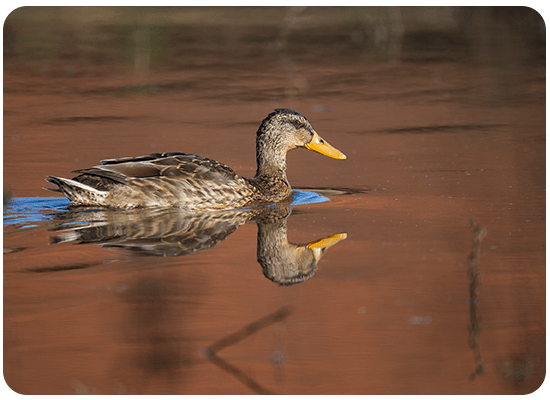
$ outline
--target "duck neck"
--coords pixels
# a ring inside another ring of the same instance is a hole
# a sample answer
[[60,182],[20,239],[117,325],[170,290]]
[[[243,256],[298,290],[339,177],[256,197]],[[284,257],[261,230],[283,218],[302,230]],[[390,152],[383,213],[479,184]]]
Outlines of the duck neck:
[[279,155],[276,157],[271,156],[267,159],[260,153],[257,157],[257,168],[255,178],[264,178],[268,177],[273,178],[277,178],[283,181],[287,181],[286,172],[287,167],[286,164],[285,155]]
[[278,193],[278,197],[284,198],[289,194],[291,189],[286,176],[286,155],[287,149],[283,148],[282,144],[272,140],[266,140],[265,137],[257,137],[256,150],[257,170],[253,180],[257,186],[261,188],[266,194]]

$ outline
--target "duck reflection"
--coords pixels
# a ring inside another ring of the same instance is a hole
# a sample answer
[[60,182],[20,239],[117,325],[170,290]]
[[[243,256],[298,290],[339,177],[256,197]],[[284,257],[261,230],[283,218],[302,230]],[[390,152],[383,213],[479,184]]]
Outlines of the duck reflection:
[[102,210],[92,210],[80,207],[71,208],[68,212],[56,215],[57,225],[53,230],[60,232],[52,238],[52,243],[72,242],[101,244],[105,248],[122,248],[137,256],[181,256],[210,248],[224,240],[239,227],[249,221],[253,221],[258,225],[257,258],[265,276],[272,281],[282,285],[291,285],[305,281],[314,276],[317,264],[327,249],[347,237],[347,233],[340,233],[306,244],[299,245],[287,242],[287,220],[292,211],[291,199],[268,206],[260,206],[248,209],[201,212],[191,212],[173,208],[169,209],[146,209],[122,211]]
[[347,233],[338,233],[302,246],[287,242],[287,218],[290,213],[285,216],[271,209],[256,216],[255,221],[258,227],[257,252],[257,258],[263,270],[264,275],[269,279],[281,285],[290,285],[309,280],[315,273],[317,264],[327,249],[347,237]]

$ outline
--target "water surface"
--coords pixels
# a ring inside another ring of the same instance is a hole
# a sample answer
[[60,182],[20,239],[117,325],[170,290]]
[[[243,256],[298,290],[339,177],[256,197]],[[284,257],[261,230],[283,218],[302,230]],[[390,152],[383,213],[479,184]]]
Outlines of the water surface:
[[[117,9],[79,13],[69,8],[62,13],[46,9],[21,9],[8,17],[4,31],[4,175],[4,227],[4,379],[14,391],[27,394],[515,394],[534,392],[545,378],[545,80],[544,51],[533,15],[522,15],[527,24],[512,23],[505,12],[457,9],[458,15],[439,10],[449,29],[427,31],[415,9],[401,9],[401,20],[384,9],[207,9]],[[308,117],[319,134],[349,157],[343,162],[301,149],[288,154],[288,177],[299,199],[277,206],[213,216],[183,215],[175,211],[110,212],[90,209],[71,209],[65,199],[43,190],[45,175],[72,176],[70,171],[94,165],[103,159],[180,150],[220,160],[245,177],[255,172],[254,135],[261,120],[276,107],[293,108]],[[483,14],[494,12],[490,30],[477,23]],[[402,21],[404,36],[389,35]],[[313,257],[315,242],[327,249]]]

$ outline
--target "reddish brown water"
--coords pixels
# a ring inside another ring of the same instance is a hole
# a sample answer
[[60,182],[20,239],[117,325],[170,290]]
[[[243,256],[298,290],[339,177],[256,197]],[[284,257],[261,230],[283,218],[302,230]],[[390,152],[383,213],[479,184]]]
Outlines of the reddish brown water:
[[[299,149],[288,154],[288,177],[293,187],[316,189],[332,201],[296,206],[287,221],[289,243],[306,243],[344,231],[348,236],[325,253],[312,279],[290,286],[280,286],[265,277],[257,260],[257,226],[247,222],[218,244],[201,252],[173,257],[141,257],[125,250],[71,242],[50,244],[56,221],[38,223],[35,228],[4,225],[4,379],[13,391],[28,394],[255,394],[518,394],[536,391],[545,378],[545,77],[544,48],[500,25],[493,37],[472,28],[465,36],[442,36],[442,44],[424,35],[405,35],[401,55],[390,61],[356,43],[357,32],[321,10],[302,11],[286,48],[276,52],[274,43],[285,9],[267,9],[263,26],[199,24],[185,20],[185,12],[165,13],[166,22],[85,21],[79,25],[67,16],[54,16],[12,15],[5,27],[14,46],[4,46],[4,191],[15,197],[47,196],[45,175],[70,176],[70,170],[96,165],[100,159],[180,150],[221,160],[246,177],[255,174],[254,135],[261,120],[276,107],[294,108],[309,118],[318,133],[349,156],[344,162]],[[50,33],[46,38],[33,37],[24,21],[31,20]]]

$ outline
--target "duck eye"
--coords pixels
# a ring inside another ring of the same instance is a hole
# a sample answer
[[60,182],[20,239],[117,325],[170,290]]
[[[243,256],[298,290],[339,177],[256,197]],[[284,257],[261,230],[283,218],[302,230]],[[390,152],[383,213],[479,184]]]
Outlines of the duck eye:
[[295,121],[295,120],[291,122],[293,126],[297,129],[303,128],[304,125],[298,121]]

